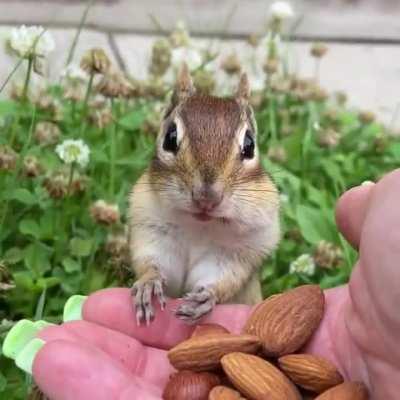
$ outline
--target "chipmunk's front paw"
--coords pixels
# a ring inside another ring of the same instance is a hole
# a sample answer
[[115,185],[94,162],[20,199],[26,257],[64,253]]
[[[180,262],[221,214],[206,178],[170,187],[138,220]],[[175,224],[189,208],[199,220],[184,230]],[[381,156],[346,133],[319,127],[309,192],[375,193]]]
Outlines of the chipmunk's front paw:
[[203,287],[189,293],[184,296],[184,303],[179,306],[176,312],[176,316],[181,319],[189,323],[194,323],[207,314],[211,312],[216,303],[215,296],[213,292]]
[[164,307],[165,309],[166,301],[163,292],[163,283],[161,279],[156,278],[145,281],[138,280],[132,287],[132,295],[134,298],[134,304],[136,312],[136,316],[137,324],[140,325],[144,320],[148,326],[153,319],[155,315],[154,310],[152,303],[153,294],[157,297],[163,311]]

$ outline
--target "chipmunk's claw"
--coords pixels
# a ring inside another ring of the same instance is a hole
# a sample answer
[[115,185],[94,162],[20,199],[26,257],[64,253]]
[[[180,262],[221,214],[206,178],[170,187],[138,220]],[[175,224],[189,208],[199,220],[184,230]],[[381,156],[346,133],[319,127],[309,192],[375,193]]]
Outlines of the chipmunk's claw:
[[163,292],[163,285],[161,279],[154,279],[144,282],[139,280],[133,285],[132,290],[132,295],[134,298],[134,305],[136,313],[136,319],[138,326],[144,321],[148,326],[155,317],[154,308],[152,302],[153,294],[157,297],[160,304],[162,311],[165,307],[166,301]]
[[203,287],[191,292],[184,296],[185,302],[179,306],[175,314],[178,318],[184,321],[192,324],[197,322],[201,318],[210,312],[211,312],[216,303],[214,294],[210,291]]

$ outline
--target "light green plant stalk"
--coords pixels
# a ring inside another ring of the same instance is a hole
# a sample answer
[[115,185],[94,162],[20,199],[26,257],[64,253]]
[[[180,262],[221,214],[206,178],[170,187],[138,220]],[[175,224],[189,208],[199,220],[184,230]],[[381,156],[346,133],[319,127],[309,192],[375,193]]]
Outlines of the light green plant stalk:
[[28,65],[27,72],[24,84],[22,97],[23,101],[26,101],[28,96],[29,85],[31,77],[32,69],[34,58],[34,57],[31,53],[28,57]]
[[[110,174],[109,191],[109,195],[111,201],[115,194],[115,177],[116,155],[116,138],[118,125],[115,121],[111,126],[110,131]],[[115,120],[117,120],[116,112],[117,112],[114,100],[113,98],[110,99],[111,105],[111,111],[113,115]]]
[[86,22],[89,12],[91,8],[94,4],[96,0],[89,0],[80,20],[79,25],[70,48],[68,54],[65,65],[68,66],[72,61],[74,57],[75,52],[80,36],[81,33]]
[[70,166],[69,177],[68,181],[67,192],[68,196],[71,196],[72,186],[74,174],[76,166],[76,163],[74,162],[72,162]]

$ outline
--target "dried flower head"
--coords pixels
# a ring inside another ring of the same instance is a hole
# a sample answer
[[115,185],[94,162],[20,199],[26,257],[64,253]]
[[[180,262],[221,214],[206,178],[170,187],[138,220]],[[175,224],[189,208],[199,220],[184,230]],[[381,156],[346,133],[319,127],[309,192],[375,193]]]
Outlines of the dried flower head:
[[250,34],[247,39],[247,43],[251,46],[255,48],[260,44],[260,36],[256,34],[252,33],[254,34]]
[[0,170],[6,171],[10,171],[15,169],[18,156],[16,152],[10,147],[7,145],[0,145]]
[[318,137],[318,144],[322,147],[330,149],[332,149],[336,148],[339,144],[341,139],[341,134],[336,131],[332,128],[328,128],[328,129],[322,131]]
[[325,56],[328,51],[328,47],[326,44],[319,42],[318,42],[312,45],[310,52],[313,57],[317,58],[321,58]]
[[171,34],[169,38],[170,44],[171,42],[172,47],[185,47],[189,45],[190,43],[190,38],[185,22],[181,20],[179,20],[176,25],[175,29]]
[[253,91],[250,98],[250,103],[252,107],[256,110],[260,109],[264,101],[265,97],[263,92],[261,91],[255,92]]
[[275,145],[270,147],[267,154],[267,157],[271,160],[278,163],[285,163],[287,160],[287,154],[286,150],[283,146],[279,145]]
[[67,84],[64,88],[64,92],[63,95],[64,99],[69,100],[76,102],[83,101],[85,97],[86,88],[82,85],[71,84]]
[[117,204],[110,204],[102,200],[97,200],[90,208],[90,213],[92,217],[97,223],[101,224],[110,225],[114,224],[118,222],[120,218],[120,214],[119,209]]
[[55,150],[61,160],[67,164],[75,163],[79,165],[84,168],[88,164],[89,160],[90,150],[88,146],[81,139],[77,140],[67,139],[61,144],[57,145]]
[[133,92],[134,88],[132,84],[124,75],[121,71],[113,71],[103,75],[104,76],[98,84],[96,90],[104,96],[110,98],[129,98]]
[[271,83],[270,81],[270,86],[273,91],[277,93],[284,94],[290,93],[291,81],[287,79],[272,79]]
[[235,75],[240,73],[242,69],[242,67],[239,59],[236,53],[232,51],[232,53],[225,57],[222,61],[221,66],[224,71],[229,75]]
[[141,89],[142,95],[143,97],[159,99],[164,99],[167,93],[168,89],[168,88],[163,80],[159,78],[154,78],[146,81],[142,83]]
[[323,88],[316,84],[314,84],[311,94],[311,99],[322,102],[323,101],[327,100],[329,96],[327,91]]
[[335,93],[335,97],[338,104],[342,106],[346,104],[347,100],[347,96],[346,93],[342,92],[343,91],[339,91]]
[[41,145],[52,145],[58,142],[61,133],[59,128],[57,124],[51,122],[44,121],[37,123],[34,133],[34,139]]
[[152,52],[150,66],[150,71],[153,75],[158,76],[163,76],[167,71],[171,64],[171,46],[167,39],[162,38],[154,42],[152,49]]
[[107,126],[113,122],[113,117],[112,112],[110,107],[104,106],[102,107],[98,107],[91,109],[90,113],[89,114],[89,121],[93,123],[94,125],[100,129],[102,129]]
[[109,234],[106,241],[105,247],[105,251],[109,254],[110,258],[110,262],[113,266],[118,267],[130,266],[130,257],[128,237],[128,231],[127,227],[122,231],[117,232]]
[[322,240],[318,244],[314,252],[313,257],[315,262],[318,266],[323,268],[330,269],[336,267],[340,264],[343,259],[343,254],[341,248],[337,246],[332,243]]
[[338,115],[338,110],[335,108],[328,108],[323,112],[323,116],[331,123],[335,123],[338,121],[339,113]]
[[51,95],[45,90],[41,90],[40,92],[35,93],[31,100],[34,105],[40,110],[45,111],[49,114],[49,118],[54,121],[60,121],[63,116],[63,109],[61,104],[59,100]]
[[4,261],[0,260],[0,282],[3,283],[11,283],[12,281],[12,275],[10,271],[7,267],[6,263]]
[[52,35],[41,26],[32,26],[28,27],[23,24],[21,27],[12,29],[8,38],[7,42],[9,49],[19,57],[23,58],[36,57],[47,57],[55,48],[55,43]]
[[59,199],[77,194],[83,193],[87,188],[88,178],[84,175],[80,175],[78,171],[74,173],[72,182],[70,182],[70,170],[62,168],[49,174],[44,181],[43,184],[49,195],[51,197],[55,199]]
[[107,73],[111,65],[111,61],[106,54],[103,49],[99,48],[93,48],[85,53],[81,60],[80,67],[90,75],[100,73],[98,74],[103,74]]
[[214,74],[211,72],[206,70],[200,69],[195,72],[193,77],[194,83],[195,86],[200,93],[209,94],[210,94],[214,91],[216,84],[214,77]]
[[291,92],[294,97],[301,101],[305,101],[309,100],[313,98],[313,93],[315,85],[316,84],[312,81],[307,79],[303,79],[293,78],[291,82]]
[[371,111],[365,110],[367,111],[361,111],[359,114],[359,120],[364,124],[369,124],[375,121],[375,114]]
[[277,72],[278,72],[279,66],[279,61],[275,58],[268,58],[264,64],[263,68],[266,73],[271,75]]
[[23,174],[28,177],[30,178],[34,178],[42,174],[43,172],[43,168],[36,157],[29,155],[31,156],[26,156],[23,161]]
[[386,149],[389,144],[389,139],[387,134],[380,133],[374,138],[373,142],[373,146],[376,152],[380,154],[385,152]]
[[315,264],[314,260],[312,256],[308,254],[303,254],[290,264],[289,271],[291,274],[296,273],[311,276],[315,273]]

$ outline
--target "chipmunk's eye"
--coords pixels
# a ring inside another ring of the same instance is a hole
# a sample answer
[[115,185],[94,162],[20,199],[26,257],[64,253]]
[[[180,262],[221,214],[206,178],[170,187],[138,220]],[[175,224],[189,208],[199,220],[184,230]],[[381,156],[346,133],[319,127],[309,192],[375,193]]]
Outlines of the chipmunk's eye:
[[248,129],[245,134],[243,145],[241,153],[241,159],[252,159],[254,156],[255,145],[254,140],[250,131]]
[[171,122],[169,125],[164,139],[163,148],[166,151],[171,152],[174,154],[176,154],[178,150],[177,135],[177,127],[175,123]]

